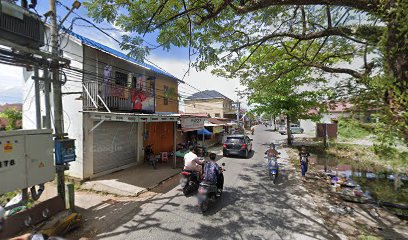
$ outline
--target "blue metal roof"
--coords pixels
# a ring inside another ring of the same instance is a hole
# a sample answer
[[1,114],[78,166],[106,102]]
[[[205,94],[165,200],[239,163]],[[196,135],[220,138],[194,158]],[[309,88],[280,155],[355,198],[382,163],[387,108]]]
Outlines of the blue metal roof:
[[103,51],[130,62],[148,69],[154,72],[171,78],[178,81],[182,81],[181,80],[170,74],[152,65],[142,62],[138,61],[135,59],[121,52],[104,45],[85,37],[73,32],[72,31],[65,28],[63,28],[63,30],[72,36],[76,38],[84,44],[89,46]]

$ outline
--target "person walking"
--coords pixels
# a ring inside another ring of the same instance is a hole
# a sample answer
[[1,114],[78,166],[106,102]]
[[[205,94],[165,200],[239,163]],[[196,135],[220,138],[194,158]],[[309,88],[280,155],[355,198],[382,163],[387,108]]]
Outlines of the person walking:
[[305,146],[303,146],[302,145],[301,150],[299,153],[300,162],[302,175],[303,180],[305,180],[305,176],[308,169],[308,164],[309,160],[308,159],[310,155],[310,154],[307,150]]

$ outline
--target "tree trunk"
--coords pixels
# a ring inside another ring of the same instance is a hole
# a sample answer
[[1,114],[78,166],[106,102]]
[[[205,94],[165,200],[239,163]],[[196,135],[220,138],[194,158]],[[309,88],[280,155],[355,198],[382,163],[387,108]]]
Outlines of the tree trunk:
[[385,50],[386,61],[387,65],[386,72],[393,80],[385,96],[385,100],[392,113],[392,122],[397,122],[400,128],[403,138],[408,142],[408,114],[403,114],[408,108],[408,102],[406,97],[408,90],[408,42],[406,26],[408,18],[408,4],[397,0],[389,0],[390,15],[388,17],[387,32],[387,36]]
[[274,131],[277,131],[276,120],[276,116],[273,116],[273,119]]
[[290,117],[288,114],[286,117],[287,133],[287,140],[288,146],[291,146],[292,145],[292,141],[290,127]]

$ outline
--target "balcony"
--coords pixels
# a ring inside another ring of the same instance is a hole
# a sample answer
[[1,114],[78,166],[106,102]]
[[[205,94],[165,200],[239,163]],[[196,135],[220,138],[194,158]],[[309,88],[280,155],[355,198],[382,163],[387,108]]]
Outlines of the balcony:
[[83,83],[84,94],[83,92],[83,110],[88,111],[102,111],[125,112],[137,112],[152,113],[154,112],[155,100],[154,88],[146,89],[125,86],[112,83],[93,81],[87,81]]

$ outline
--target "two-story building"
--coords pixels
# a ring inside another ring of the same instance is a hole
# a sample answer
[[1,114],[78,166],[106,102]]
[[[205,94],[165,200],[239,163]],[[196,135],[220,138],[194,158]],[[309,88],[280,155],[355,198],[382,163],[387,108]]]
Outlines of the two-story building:
[[184,106],[186,114],[200,114],[204,113],[208,114],[211,118],[225,118],[236,119],[236,111],[233,105],[234,101],[215,90],[206,90],[199,92],[195,93],[184,100]]
[[[79,179],[88,179],[143,163],[144,155],[144,147],[151,143],[155,154],[174,151],[178,117],[178,85],[179,79],[156,67],[136,60],[119,51],[113,49],[80,35],[66,30],[66,34],[61,41],[63,56],[71,61],[70,67],[61,69],[61,77],[64,83],[63,88],[64,129],[70,138],[76,139],[76,161],[72,162],[68,174]],[[32,100],[34,96],[31,79],[33,72],[25,71],[24,99],[28,99],[23,103],[23,129],[36,128],[35,109],[32,105]],[[45,119],[46,109],[42,107],[41,112]],[[42,95],[44,99],[44,89]]]

